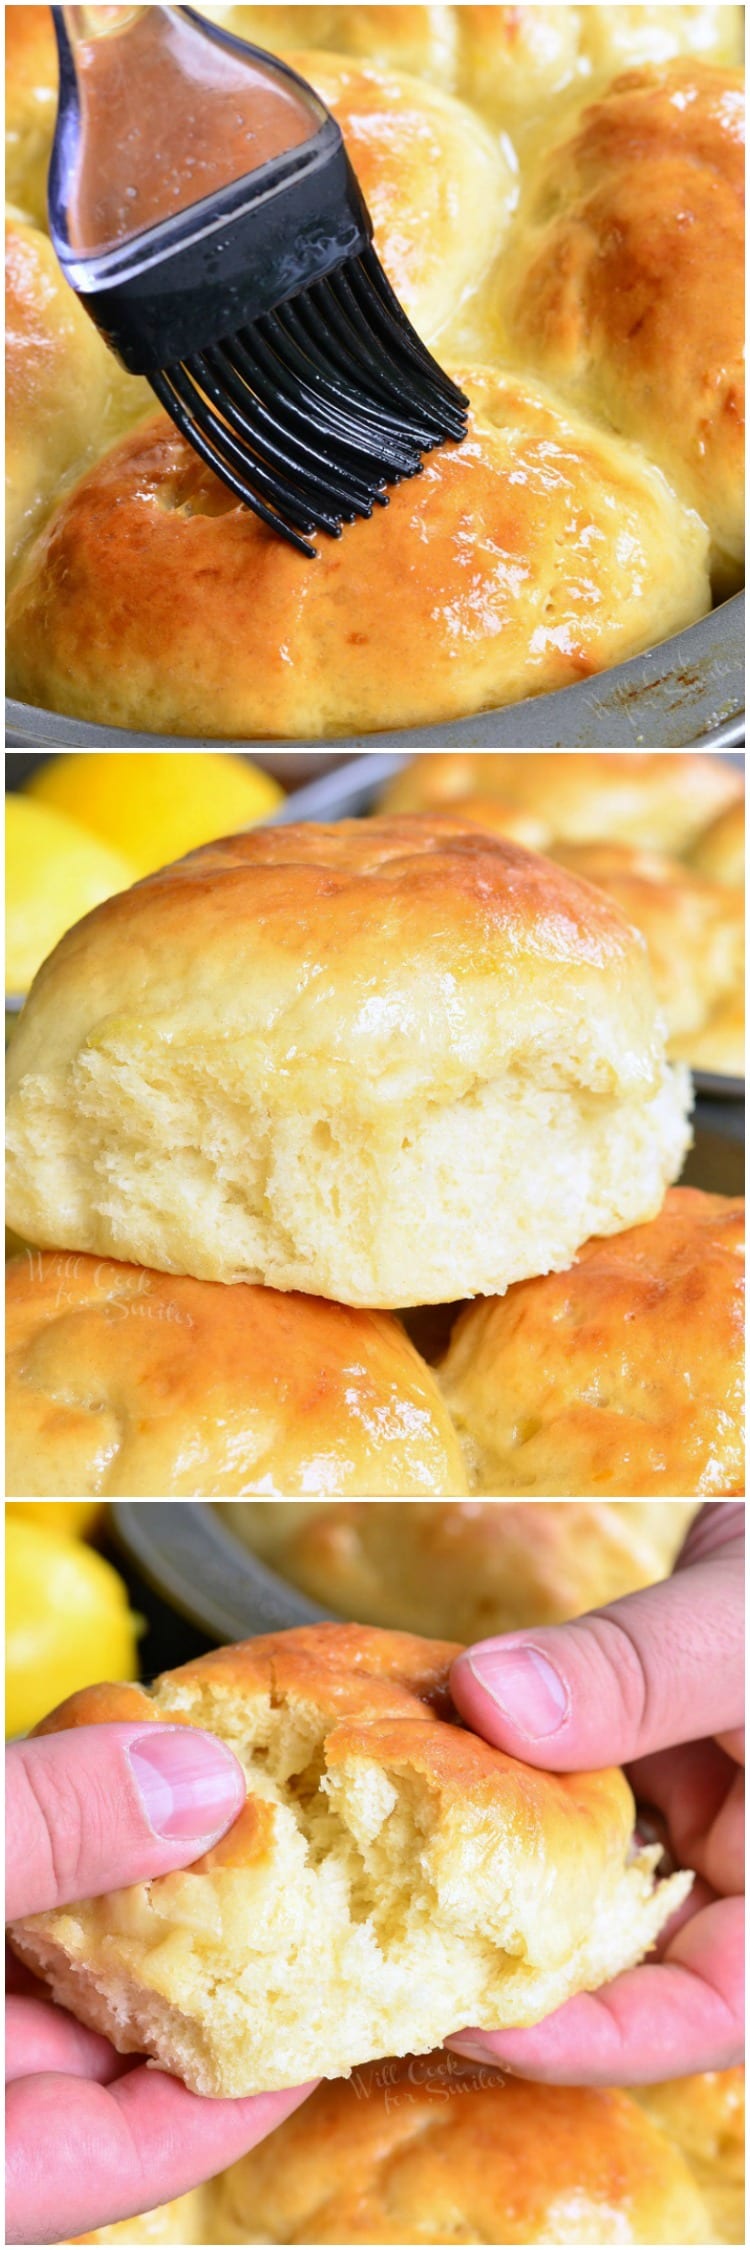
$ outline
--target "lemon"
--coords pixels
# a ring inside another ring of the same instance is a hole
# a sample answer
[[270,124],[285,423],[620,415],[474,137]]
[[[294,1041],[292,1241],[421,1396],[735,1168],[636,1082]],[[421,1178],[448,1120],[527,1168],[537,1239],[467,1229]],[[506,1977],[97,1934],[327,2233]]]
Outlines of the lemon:
[[40,1527],[38,1523],[13,1516],[6,1522],[6,1733],[24,1733],[70,1693],[103,1679],[119,1680],[136,1677],[136,1642],[141,1623],[129,1610],[127,1588],[111,1565],[83,1542]]
[[5,1514],[31,1519],[49,1530],[62,1532],[77,1538],[85,1537],[103,1516],[105,1504],[97,1501],[7,1501]]
[[25,993],[41,964],[67,930],[100,901],[132,884],[137,872],[123,853],[113,850],[67,815],[17,793],[6,797],[6,991]]
[[76,817],[107,842],[125,851],[143,876],[204,843],[262,820],[280,803],[284,794],[278,783],[258,767],[237,756],[216,752],[119,752],[75,753],[52,760],[33,776],[28,789],[36,801]]

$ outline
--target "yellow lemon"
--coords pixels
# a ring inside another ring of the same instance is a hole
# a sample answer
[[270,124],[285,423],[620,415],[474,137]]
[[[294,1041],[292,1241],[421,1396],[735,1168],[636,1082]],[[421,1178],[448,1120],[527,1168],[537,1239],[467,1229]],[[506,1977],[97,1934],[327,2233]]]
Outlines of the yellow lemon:
[[6,795],[6,992],[26,992],[38,968],[66,931],[100,901],[132,884],[137,871],[124,854],[110,848],[71,817],[18,793]]
[[58,1531],[76,1538],[85,1537],[103,1518],[105,1503],[94,1501],[20,1501],[6,1502],[6,1514],[33,1520],[48,1530]]
[[11,1516],[6,1525],[6,1733],[24,1733],[72,1692],[103,1679],[118,1680],[136,1677],[136,1641],[142,1622],[130,1612],[126,1587],[109,1562],[81,1541],[41,1528],[38,1523]]
[[275,779],[239,756],[217,752],[116,752],[76,753],[54,759],[33,776],[28,789],[36,800],[75,816],[106,841],[125,851],[143,876],[204,843],[262,820],[279,805],[284,793]]

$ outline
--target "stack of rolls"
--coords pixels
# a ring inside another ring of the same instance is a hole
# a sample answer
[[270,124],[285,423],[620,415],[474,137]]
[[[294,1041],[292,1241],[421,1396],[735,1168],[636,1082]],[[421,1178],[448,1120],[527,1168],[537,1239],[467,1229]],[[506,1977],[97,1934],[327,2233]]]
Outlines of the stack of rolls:
[[148,386],[122,374],[61,281],[45,230],[44,180],[55,115],[56,57],[48,8],[13,8],[8,14],[8,235],[9,685],[18,696],[86,720],[192,739],[313,739],[447,721],[571,684],[668,638],[742,582],[742,11],[739,7],[207,7],[224,29],[274,47],[314,86],[338,120],[373,217],[377,250],[414,326],[464,386],[472,406],[468,439],[441,449],[339,542],[323,539],[315,568],[239,506],[153,405]]
[[[669,1060],[644,942],[610,897],[550,859],[445,813],[254,830],[207,846],[106,902],[65,936],[37,976],[8,1054],[8,1222],[30,1248],[8,1266],[8,1475],[12,1494],[381,1497],[721,1495],[742,1489],[740,1203],[671,1185],[689,1143],[690,1082],[683,1062]],[[435,1367],[407,1309],[463,1305]],[[724,798],[698,770],[706,815]]]

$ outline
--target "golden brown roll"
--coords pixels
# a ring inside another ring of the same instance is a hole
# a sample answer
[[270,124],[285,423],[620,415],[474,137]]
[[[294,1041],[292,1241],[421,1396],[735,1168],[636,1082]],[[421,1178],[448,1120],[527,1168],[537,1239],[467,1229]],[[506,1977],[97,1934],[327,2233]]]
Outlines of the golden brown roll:
[[138,730],[244,739],[302,737],[433,722],[565,686],[635,653],[699,617],[709,604],[706,531],[634,449],[564,412],[548,393],[520,379],[487,370],[460,371],[477,404],[468,439],[428,456],[421,474],[391,490],[389,504],[333,541],[323,537],[314,567],[238,504],[161,414],[123,441],[69,494],[27,556],[8,605],[8,686],[17,696],[80,716]]
[[653,1883],[661,1847],[638,1848],[633,1837],[634,1799],[620,1771],[554,1775],[520,1764],[453,1722],[447,1682],[457,1646],[348,1625],[318,1625],[213,1651],[159,1680],[152,1691],[114,1685],[82,1690],[34,1732],[122,1718],[197,1724],[231,1743],[248,1777],[247,1804],[226,1837],[188,1869],[11,1925],[13,1947],[80,2019],[104,2031],[121,2053],[145,2049],[199,2093],[233,2096],[334,2075],[376,2055],[425,2051],[462,2026],[534,2022],[577,1991],[594,1988],[642,1956],[691,1886],[689,1873]]
[[741,65],[744,51],[743,8],[730,5],[605,5],[585,5],[578,10],[581,26],[582,51],[595,75],[609,78],[616,72],[636,65],[664,63],[676,55],[694,55],[710,62]]
[[[474,112],[439,87],[407,74],[422,49],[421,38],[390,42],[394,52],[379,59],[358,43],[353,24],[341,55],[317,52],[322,18],[335,35],[336,18],[363,11],[312,8],[257,10],[258,24],[240,27],[230,19],[244,11],[202,9],[255,40],[264,39],[312,84],[338,119],[373,220],[377,246],[402,303],[422,334],[432,338],[498,251],[519,190],[512,150],[491,133]],[[42,162],[47,163],[55,115],[57,63],[49,9],[28,8],[16,13],[44,19],[21,36],[10,34],[8,116],[17,122],[10,138],[9,193],[46,227]],[[418,8],[400,12],[425,22],[431,11]],[[32,104],[36,129],[31,137],[25,111]],[[336,38],[328,35],[322,45],[336,47]]]
[[8,1052],[8,1222],[25,1238],[210,1280],[261,1282],[367,1306],[439,1302],[504,1288],[521,1275],[567,1265],[580,1242],[653,1216],[686,1151],[687,1073],[667,1066],[644,943],[612,903],[547,860],[444,817],[260,828],[207,846],[102,905],[67,934],[38,974]]
[[46,191],[48,166],[56,115],[58,75],[57,52],[50,7],[23,4],[10,7],[5,12],[6,194],[22,215],[41,227],[47,227]]
[[453,752],[418,753],[389,783],[383,796],[382,811],[399,812],[433,808],[464,814],[467,800],[480,794],[501,800],[503,805],[529,813],[546,827],[545,848],[551,838],[573,841],[616,839],[679,855],[687,851],[709,822],[743,799],[742,773],[724,757],[674,752],[499,752]]
[[[456,819],[512,842],[518,843],[530,849],[547,853],[550,843],[550,824],[532,809],[507,803],[491,794],[483,795],[477,791],[446,800],[446,808]],[[437,765],[443,757],[447,765],[451,753],[436,753],[434,758]],[[424,753],[426,762],[431,763],[433,754]],[[393,786],[395,795],[398,785],[397,781]]]
[[219,1504],[227,1526],[269,1565],[320,1604],[366,1622],[470,1642],[521,1627],[561,1622],[668,1575],[696,1507],[690,1502],[543,1503],[488,1501],[437,1503],[275,1501]]
[[473,103],[496,123],[522,136],[538,127],[540,113],[573,89],[584,92],[592,77],[611,77],[617,69],[642,62],[661,62],[676,54],[695,53],[708,59],[739,64],[743,54],[742,8],[731,6],[497,6],[464,4],[454,6],[362,5],[209,7],[203,10],[246,38],[273,47],[300,44],[328,48],[415,73]]
[[6,561],[13,561],[38,523],[47,515],[63,484],[89,464],[126,427],[154,403],[149,385],[124,373],[64,279],[49,239],[36,228],[12,220],[6,227]]
[[534,110],[574,76],[578,65],[579,9],[563,6],[433,6],[375,5],[314,7],[285,5],[278,7],[237,6],[222,11],[227,27],[252,40],[335,48],[388,68],[404,69],[470,101],[502,125],[510,125],[528,109]]
[[421,335],[432,343],[488,267],[503,241],[519,189],[512,155],[468,107],[416,78],[306,49],[284,57],[312,85],[338,121],[373,222],[376,248],[403,307]]
[[480,1492],[573,1495],[666,1493],[722,1496],[743,1493],[743,1202],[685,1188],[669,1192],[659,1217],[610,1241],[586,1243],[568,1272],[515,1286],[506,1297],[468,1308],[458,1321],[438,1376]]
[[396,1321],[387,1314],[356,1311],[313,1297],[180,1278],[102,1259],[39,1251],[14,1260],[6,1275],[6,1490],[13,1496],[116,1495],[162,1497],[281,1492],[464,1493],[468,1490],[461,1452],[432,1375]]
[[324,2085],[272,2136],[223,2175],[215,2187],[211,2239],[217,2243],[380,2243],[625,2244],[706,2243],[711,2237],[705,2206],[681,2154],[625,2092],[531,2084],[472,2066],[457,2055],[447,2052],[359,2069],[348,2082]]
[[[583,95],[592,79],[611,78],[615,71],[684,54],[736,66],[743,60],[743,9],[737,6],[527,6],[293,5],[248,6],[211,5],[198,11],[244,37],[275,52],[296,48],[332,50],[388,70],[404,71],[463,99],[521,138],[538,132],[540,113],[575,89]],[[8,132],[8,194],[39,224],[46,226],[46,174],[55,116],[57,57],[49,8],[26,6],[8,9],[6,39],[6,109]]]
[[636,2097],[656,2125],[682,2153],[698,2185],[716,2231],[712,2238],[726,2244],[745,2244],[744,2216],[745,2070],[739,2066],[725,2071],[709,2072],[658,2085],[638,2087]]
[[744,887],[745,873],[745,807],[743,796],[721,812],[699,835],[690,854],[690,865],[710,881],[734,888]]
[[572,137],[552,148],[531,193],[503,280],[508,352],[562,389],[577,407],[640,443],[665,472],[687,505],[697,509],[711,530],[713,579],[719,594],[729,592],[742,581],[744,546],[744,311],[744,99],[742,73],[701,63],[679,61],[619,78],[583,115]]
[[601,842],[553,847],[553,856],[572,872],[607,892],[646,939],[656,992],[667,1028],[669,1055],[686,1059],[694,1069],[704,1068],[738,1076],[744,1071],[744,889],[733,890],[702,878],[679,861],[628,844]]

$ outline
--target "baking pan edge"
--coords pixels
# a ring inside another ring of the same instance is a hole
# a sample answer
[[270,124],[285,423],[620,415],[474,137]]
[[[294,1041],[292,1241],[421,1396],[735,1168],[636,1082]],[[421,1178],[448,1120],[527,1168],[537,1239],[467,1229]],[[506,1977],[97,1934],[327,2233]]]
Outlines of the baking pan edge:
[[[719,749],[741,744],[744,734],[744,593],[735,595],[681,633],[622,664],[565,689],[442,725],[352,737],[330,737],[329,747],[339,749],[385,745],[409,747],[539,748],[696,747]],[[137,733],[91,724],[8,699],[6,710],[6,747],[130,747],[210,747],[276,747],[250,737],[223,741]],[[290,749],[317,745],[289,739]]]

